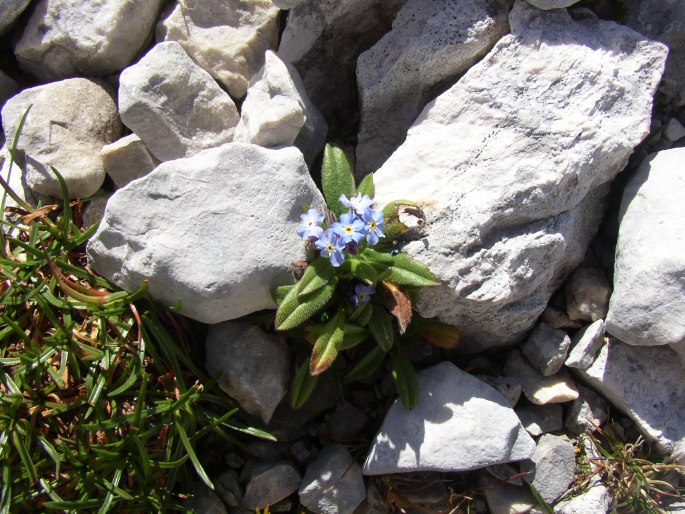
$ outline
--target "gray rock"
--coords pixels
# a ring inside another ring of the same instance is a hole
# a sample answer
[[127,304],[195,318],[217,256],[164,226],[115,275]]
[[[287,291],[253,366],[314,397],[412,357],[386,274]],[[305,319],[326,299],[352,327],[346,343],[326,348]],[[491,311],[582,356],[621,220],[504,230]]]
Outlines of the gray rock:
[[564,438],[549,434],[544,434],[539,440],[534,454],[531,459],[532,463],[526,462],[522,463],[522,471],[529,471],[524,477],[546,502],[552,503],[564,493],[573,480],[575,471],[575,452],[573,444]]
[[194,63],[178,43],[159,43],[137,63],[123,71],[120,76],[119,105],[122,122],[142,139],[148,149],[157,159],[164,161],[192,155],[204,149],[215,147],[233,140],[234,131],[239,119],[236,107],[229,95],[225,93],[208,73]]
[[104,195],[99,195],[95,198],[87,203],[83,213],[83,217],[82,219],[84,227],[89,227],[94,224],[100,223],[103,217],[109,197],[108,195],[102,194]]
[[213,480],[216,492],[221,498],[224,503],[230,507],[239,507],[243,494],[240,484],[238,473],[233,470],[229,470],[222,473]]
[[674,81],[680,97],[678,101],[680,105],[685,104],[685,0],[625,0],[623,5],[625,6],[627,15],[626,24],[646,36],[663,42],[669,46],[669,52],[665,74],[665,78]]
[[2,110],[2,122],[6,140],[10,143],[27,108],[32,105],[16,147],[25,153],[26,165],[26,181],[31,189],[40,194],[61,197],[59,182],[49,167],[55,167],[64,178],[72,198],[90,196],[99,189],[106,177],[100,153],[102,146],[111,143],[120,136],[122,129],[112,91],[103,84],[83,78],[74,78],[27,89],[9,99]]
[[542,318],[543,321],[555,329],[574,330],[580,329],[582,326],[582,322],[573,320],[569,318],[566,312],[556,308],[548,306],[543,313]]
[[583,328],[574,335],[572,342],[572,348],[565,362],[565,366],[582,369],[587,369],[595,359],[597,353],[604,342],[605,325],[604,321],[600,319],[588,326]]
[[606,400],[592,390],[579,385],[578,384],[579,398],[572,402],[566,417],[565,426],[569,432],[576,434],[595,431],[597,427],[603,426],[608,419],[608,406]]
[[530,491],[527,487],[518,486],[503,482],[492,477],[485,473],[481,473],[480,478],[480,484],[483,489],[490,514],[529,514],[536,505],[535,499]]
[[298,489],[301,480],[301,476],[291,464],[286,462],[260,465],[255,468],[245,490],[245,494],[243,498],[243,506],[248,509],[263,509],[267,506],[273,505],[287,497]]
[[[18,84],[10,77],[0,70],[0,110],[4,105],[6,100],[14,94],[19,88]],[[0,0],[0,6],[2,1]],[[0,20],[2,17],[0,14]]]
[[204,0],[191,3],[178,2],[170,8],[158,25],[156,37],[158,41],[177,41],[195,62],[225,86],[234,98],[244,97],[250,78],[264,65],[264,52],[268,49],[275,49],[278,41],[279,24],[278,19],[279,11],[270,0]]
[[595,483],[576,496],[558,503],[555,507],[555,514],[607,514],[611,505],[611,497],[608,489],[600,483]]
[[264,67],[250,80],[247,96],[242,105],[240,120],[235,130],[234,141],[251,143],[266,147],[295,145],[303,152],[306,162],[311,166],[323,147],[327,132],[327,124],[318,110],[309,100],[301,80],[296,70],[291,65],[284,63],[274,52],[266,51]]
[[[33,192],[29,187],[25,180],[24,166],[20,165],[24,163],[13,162],[8,149],[4,145],[0,150],[0,176],[7,182],[10,187],[17,195],[19,199],[33,206],[37,204]],[[8,207],[17,207],[18,203],[7,194],[4,205]],[[0,186],[0,198],[5,195],[4,189]]]
[[240,143],[230,143],[217,148],[206,150],[190,158],[161,163],[152,173],[115,192],[108,204],[105,219],[87,247],[92,268],[124,289],[135,290],[148,279],[150,294],[167,305],[181,304],[181,313],[205,323],[216,323],[236,318],[261,309],[275,308],[270,292],[276,286],[292,282],[291,262],[305,257],[302,241],[296,234],[302,205],[322,206],[324,200],[312,180],[299,150],[292,147],[276,150]]
[[527,0],[531,5],[540,9],[544,10],[559,9],[569,7],[574,4],[580,0]]
[[544,405],[550,403],[561,403],[578,399],[578,392],[574,383],[564,369],[552,376],[544,377],[532,366],[518,350],[513,350],[508,356],[503,372],[507,376],[515,378],[520,382],[524,394],[531,402],[537,405]]
[[388,31],[397,12],[407,0],[306,0],[289,12],[287,24],[281,38],[278,54],[284,61],[294,65],[301,77],[309,97],[321,112],[330,125],[344,116],[349,116],[350,105],[357,105],[355,73],[356,61],[360,53],[369,48],[384,34]]
[[663,133],[668,141],[675,142],[685,137],[685,126],[676,118],[671,118],[664,129]]
[[28,6],[31,0],[0,0],[0,35],[2,35],[9,31],[12,26],[17,19]]
[[333,414],[327,417],[326,421],[326,425],[331,438],[334,442],[344,443],[350,441],[359,435],[369,420],[369,417],[349,402],[338,407]]
[[543,322],[541,322],[536,325],[528,339],[521,346],[521,351],[543,376],[549,376],[553,375],[559,371],[563,365],[571,342],[570,338],[564,331],[554,328]]
[[510,406],[514,407],[517,403],[520,397],[522,391],[521,384],[517,379],[510,377],[494,377],[483,375],[477,375],[475,376],[500,392],[507,400]]
[[226,514],[227,512],[226,508],[214,491],[213,491],[203,484],[196,484],[191,492],[192,494],[191,498],[183,503],[184,507],[188,508],[193,512],[199,514]]
[[572,20],[565,10],[540,11],[519,0],[510,15],[511,35],[503,37],[484,59],[472,67],[453,87],[428,104],[409,131],[406,140],[375,175],[376,199],[380,205],[402,197],[420,203],[427,217],[426,238],[408,244],[404,250],[427,265],[440,278],[442,286],[423,290],[418,305],[419,312],[459,327],[463,337],[462,351],[473,352],[520,340],[543,311],[551,295],[569,271],[581,261],[600,218],[605,185],[623,168],[634,146],[648,134],[653,94],[662,72],[667,48],[617,24],[597,19]]
[[572,320],[596,321],[606,317],[611,290],[610,284],[602,271],[596,268],[578,268],[571,276],[566,285],[566,299],[568,316]]
[[48,81],[80,75],[95,77],[103,77],[117,72],[130,64],[142,49],[152,31],[163,0],[138,1],[134,0],[105,0],[96,2],[67,0],[40,0],[34,10],[21,38],[15,46],[15,53],[22,68],[44,81]]
[[104,168],[107,174],[113,181],[118,188],[123,187],[132,181],[145,175],[154,169],[160,162],[152,156],[145,145],[136,134],[131,134],[103,147],[100,153],[102,158]]
[[285,10],[292,9],[305,1],[306,0],[272,0],[272,2],[277,8]]
[[351,514],[355,509],[366,497],[366,490],[360,465],[354,461],[349,451],[343,446],[335,444],[326,446],[312,463],[308,466],[299,490],[300,503],[313,512],[319,514]]
[[683,373],[683,365],[675,352],[667,346],[642,347],[628,345],[613,339],[602,349],[592,366],[586,370],[579,370],[579,374],[596,390],[620,410],[626,413],[649,439],[656,441],[659,447],[666,451],[678,451],[685,448],[685,383],[682,379]]
[[444,362],[418,373],[419,398],[413,410],[407,411],[398,400],[390,408],[374,441],[364,466],[364,473],[370,475],[417,471],[465,471],[500,463],[522,460],[531,456],[535,444],[522,427],[518,418],[503,396],[491,387],[448,362]]
[[434,98],[446,85],[450,85],[478,59],[484,55],[508,30],[507,17],[509,6],[501,0],[439,0],[428,2],[420,0],[408,0],[393,22],[392,29],[371,48],[358,57],[356,74],[359,91],[361,118],[356,151],[356,174],[361,177],[378,169],[403,141],[409,128],[428,101]]
[[685,201],[685,148],[676,148],[650,155],[643,162],[624,190],[619,216],[620,223],[614,272],[614,288],[606,321],[606,331],[628,344],[641,345],[662,345],[685,341],[685,232],[685,218],[682,214],[682,206]]
[[259,326],[233,322],[227,322],[210,326],[205,345],[206,351],[206,367],[211,376],[221,373],[218,385],[248,412],[261,418],[267,425],[277,406],[286,394],[290,378],[290,365],[288,350],[280,344],[276,335],[264,332]]
[[549,405],[536,405],[517,408],[515,411],[527,432],[532,436],[536,437],[546,433],[561,431],[563,427],[562,414],[562,409],[560,405],[551,404]]
[[524,483],[519,468],[512,464],[496,464],[498,465],[489,466],[484,469],[494,477],[502,481],[515,485],[523,485]]

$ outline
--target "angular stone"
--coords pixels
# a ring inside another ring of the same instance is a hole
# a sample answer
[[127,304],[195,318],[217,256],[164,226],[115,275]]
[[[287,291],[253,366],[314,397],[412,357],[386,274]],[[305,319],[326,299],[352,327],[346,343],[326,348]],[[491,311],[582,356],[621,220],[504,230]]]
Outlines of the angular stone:
[[611,505],[611,497],[608,489],[600,483],[594,483],[588,488],[576,496],[558,503],[555,507],[556,514],[607,514]]
[[79,75],[102,77],[118,72],[131,63],[144,46],[152,30],[163,1],[114,0],[88,1],[60,0],[41,0],[36,6],[21,38],[15,46],[15,53],[22,68],[44,81],[48,81]]
[[685,381],[683,381],[683,364],[674,351],[667,346],[642,347],[628,345],[613,339],[603,347],[593,365],[586,370],[579,370],[579,375],[616,407],[628,415],[642,432],[664,450],[679,453],[685,451]]
[[208,73],[194,63],[178,43],[159,43],[137,63],[123,71],[120,76],[119,105],[122,122],[141,138],[150,152],[159,160],[164,161],[190,156],[204,149],[215,147],[233,140],[234,130],[240,118],[233,100],[218,85]]
[[344,123],[346,117],[350,117],[350,105],[357,105],[355,71],[358,54],[371,47],[389,28],[396,14],[406,0],[306,0],[289,12],[287,24],[281,38],[278,54],[284,61],[294,65],[301,77],[309,97],[321,112],[330,125]]
[[177,41],[195,62],[225,86],[234,98],[240,98],[244,96],[250,79],[264,64],[264,52],[268,49],[275,49],[278,41],[279,21],[279,11],[270,0],[203,0],[194,2],[180,2],[172,5],[158,25],[156,37],[158,41]]
[[544,405],[550,403],[561,403],[578,399],[578,392],[573,382],[564,369],[552,376],[544,377],[528,362],[518,350],[514,350],[509,354],[503,371],[505,375],[515,378],[520,382],[524,393],[531,402],[538,405]]
[[564,438],[549,434],[544,434],[539,440],[534,454],[531,459],[532,465],[527,462],[522,464],[522,471],[529,471],[524,477],[538,492],[547,503],[552,503],[564,493],[574,478],[575,466],[575,453],[573,444]]
[[572,320],[596,321],[606,317],[612,287],[602,271],[596,268],[579,268],[570,277],[566,285],[566,299],[568,316]]
[[290,361],[287,349],[280,344],[276,335],[264,332],[259,326],[233,322],[226,322],[210,326],[205,344],[206,352],[206,367],[209,374],[213,376],[220,373],[218,385],[248,412],[259,417],[268,425],[273,413],[287,391],[290,379]]
[[299,496],[301,504],[313,512],[319,514],[352,514],[356,507],[366,498],[366,490],[360,466],[353,458],[348,449],[341,445],[333,444],[325,447],[313,462],[308,466],[299,490]]
[[574,4],[580,0],[527,0],[531,5],[539,9],[546,10],[557,9],[569,7]]
[[530,514],[535,506],[536,502],[528,487],[513,485],[496,479],[490,476],[486,473],[481,473],[480,480],[480,484],[483,489],[490,514]]
[[520,347],[522,352],[543,376],[549,376],[553,375],[559,371],[563,365],[571,342],[570,338],[564,331],[555,329],[543,322],[537,324],[528,338]]
[[103,195],[95,198],[87,203],[82,216],[83,226],[88,227],[101,221],[104,215],[109,196]]
[[493,377],[485,375],[477,375],[478,378],[497,390],[506,398],[510,406],[514,407],[517,403],[520,397],[522,390],[520,382],[517,379],[509,377]]
[[113,181],[118,188],[123,187],[132,181],[145,175],[154,169],[160,162],[152,156],[145,145],[136,134],[130,134],[102,148],[101,153],[104,168],[107,174]]
[[579,331],[574,335],[572,348],[565,362],[565,366],[582,369],[587,369],[595,359],[597,353],[601,347],[604,341],[605,325],[604,321],[600,319]]
[[592,390],[578,385],[579,395],[578,399],[574,400],[569,409],[566,417],[565,426],[570,433],[579,434],[586,432],[594,432],[596,428],[604,425],[608,418],[608,406],[606,400]]
[[306,162],[311,166],[323,147],[327,132],[327,124],[318,110],[309,100],[301,80],[296,70],[291,65],[284,63],[272,50],[265,53],[265,66],[251,79],[246,99],[242,104],[240,120],[235,130],[234,142],[248,142],[266,147],[286,146],[295,145],[303,152]]
[[360,102],[361,118],[356,151],[356,173],[360,178],[378,169],[403,141],[409,128],[428,101],[434,98],[440,90],[451,84],[494,45],[508,30],[507,16],[510,5],[499,0],[438,0],[427,2],[420,0],[408,0],[393,22],[392,29],[371,48],[359,56],[356,71]]
[[299,488],[301,476],[291,464],[286,462],[282,462],[275,464],[265,464],[256,467],[249,482],[246,487],[245,494],[243,498],[243,506],[248,509],[263,509],[280,501],[287,497]]
[[562,413],[562,409],[560,405],[551,404],[549,405],[536,405],[517,408],[515,411],[527,432],[532,436],[536,437],[546,433],[559,431],[563,429]]
[[32,105],[16,147],[25,153],[26,165],[26,181],[31,189],[42,194],[61,198],[61,192],[57,178],[51,171],[52,166],[63,176],[72,198],[90,196],[99,189],[106,177],[100,153],[102,146],[111,143],[121,135],[122,126],[117,113],[117,107],[110,89],[102,83],[82,78],[73,78],[27,89],[9,99],[2,110],[2,121],[4,133],[9,145],[27,108]]
[[0,0],[0,35],[1,35],[9,31],[13,24],[26,8],[30,4],[31,0]]
[[555,329],[574,330],[580,329],[582,326],[582,322],[573,320],[569,318],[566,312],[556,308],[548,306],[543,313],[542,318],[543,321]]
[[573,20],[565,10],[540,11],[518,0],[510,16],[512,34],[502,38],[488,55],[465,74],[456,85],[428,104],[409,131],[406,140],[375,175],[376,199],[380,205],[402,197],[421,204],[427,216],[426,238],[408,244],[404,250],[424,263],[441,279],[442,287],[423,289],[418,307],[421,313],[459,327],[463,337],[462,350],[474,352],[518,340],[529,330],[566,274],[580,262],[600,219],[604,187],[626,163],[633,148],[649,131],[652,97],[661,76],[667,48],[615,23],[594,19]]
[[216,493],[203,484],[196,484],[191,491],[191,497],[183,503],[183,506],[193,512],[204,514],[227,514],[226,508]]
[[620,223],[614,272],[614,291],[611,297],[606,323],[606,331],[626,343],[636,345],[659,345],[685,342],[685,233],[685,218],[682,214],[682,206],[685,202],[685,148],[676,148],[650,155],[643,162],[624,190],[619,217]]
[[671,118],[664,129],[663,133],[665,138],[670,141],[675,142],[685,137],[685,126],[676,118]]
[[325,203],[309,174],[301,153],[295,147],[273,150],[242,143],[230,143],[220,147],[203,151],[190,158],[164,162],[148,175],[115,192],[108,204],[105,218],[87,248],[92,268],[124,289],[137,290],[144,280],[149,280],[149,294],[167,305],[174,305],[180,300],[182,314],[206,323],[216,323],[236,318],[261,309],[274,308],[271,292],[274,287],[292,282],[291,261],[305,258],[302,242],[296,232],[300,222],[301,206],[306,205],[320,208]]
[[375,439],[364,466],[364,473],[370,475],[420,471],[464,471],[529,458],[534,450],[534,443],[521,425],[520,421],[501,394],[491,387],[448,362],[444,362],[418,373],[419,398],[413,410],[407,411],[398,400],[391,406]]

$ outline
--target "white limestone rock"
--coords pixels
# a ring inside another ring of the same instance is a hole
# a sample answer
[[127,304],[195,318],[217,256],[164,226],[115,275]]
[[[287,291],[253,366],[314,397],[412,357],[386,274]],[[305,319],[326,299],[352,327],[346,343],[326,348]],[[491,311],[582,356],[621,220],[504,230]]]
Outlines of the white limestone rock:
[[0,0],[0,35],[2,35],[9,31],[16,20],[28,6],[32,0]]
[[233,398],[248,412],[261,418],[267,425],[276,408],[287,392],[290,379],[290,361],[287,349],[279,343],[277,336],[264,332],[259,326],[228,321],[210,326],[205,344],[206,354],[206,369],[211,376],[221,373],[218,384],[223,390]]
[[587,370],[579,370],[578,374],[596,390],[617,408],[627,414],[647,437],[655,442],[662,450],[671,451],[681,456],[685,454],[685,381],[683,381],[683,364],[674,351],[667,346],[632,346],[613,339],[607,345],[603,346],[596,360]]
[[626,343],[636,345],[654,345],[675,344],[685,341],[685,219],[682,208],[685,201],[685,148],[675,148],[650,155],[643,162],[624,190],[619,217],[620,223],[614,270],[614,291],[611,297],[606,323],[606,331]]
[[232,98],[225,93],[208,73],[194,63],[177,42],[158,43],[139,62],[121,72],[119,90],[119,106],[123,123],[139,136],[149,150],[157,159],[164,161],[187,157],[207,148],[216,147],[233,140],[235,127],[240,118]]
[[576,496],[558,503],[555,507],[556,514],[607,514],[611,505],[611,496],[609,490],[601,483],[595,482],[588,488],[582,491]]
[[248,142],[266,147],[288,146],[293,145],[299,147],[310,167],[324,146],[327,132],[327,124],[318,110],[309,100],[299,75],[293,66],[283,62],[274,52],[268,50],[265,55],[265,65],[250,81],[246,99],[242,104],[240,120],[235,130],[234,142]]
[[567,312],[571,320],[597,321],[606,317],[611,290],[611,285],[601,270],[597,268],[579,268],[570,277],[566,285],[566,294]]
[[130,182],[145,175],[154,169],[160,162],[152,156],[145,145],[136,134],[130,134],[102,148],[101,153],[104,168],[107,174],[118,188],[123,187]]
[[563,365],[569,348],[571,343],[571,339],[563,330],[555,329],[544,322],[539,322],[535,327],[528,338],[520,347],[522,352],[543,376],[548,376],[553,375],[559,371]]
[[406,246],[405,251],[424,263],[441,279],[442,287],[423,289],[418,307],[420,313],[460,327],[464,351],[478,351],[518,340],[530,329],[564,276],[580,262],[601,217],[603,188],[623,167],[634,146],[648,134],[653,96],[663,68],[667,48],[615,23],[596,19],[573,20],[565,10],[540,11],[519,0],[510,15],[512,34],[502,38],[488,55],[465,74],[456,85],[429,104],[409,130],[405,141],[375,175],[376,199],[380,205],[402,197],[420,203],[427,216],[427,237]]
[[311,511],[318,514],[352,514],[356,507],[366,498],[366,490],[361,468],[350,453],[348,449],[341,445],[332,444],[325,447],[313,462],[309,464],[299,490],[299,496],[301,504]]
[[578,390],[566,371],[562,369],[556,375],[545,377],[540,374],[518,350],[513,350],[508,356],[503,371],[506,376],[515,378],[521,383],[522,391],[531,402],[537,405],[544,405],[552,403],[562,403],[578,399]]
[[267,49],[275,49],[278,42],[279,22],[279,9],[269,0],[189,0],[176,2],[157,25],[156,41],[177,41],[193,60],[213,77],[225,86],[234,98],[244,97],[250,79],[264,64],[264,54]]
[[[16,162],[12,162],[9,150],[3,145],[0,149],[0,175],[8,184],[13,191],[18,195],[21,200],[30,204],[34,204],[31,190],[25,182],[25,175],[22,166]],[[18,207],[17,202],[8,195],[5,199],[5,206],[10,207]],[[0,185],[0,198],[6,193]]]
[[532,485],[547,503],[552,503],[564,493],[573,480],[576,464],[574,446],[568,439],[550,434],[544,434],[538,441],[537,446],[531,461],[523,463],[521,467],[522,471],[527,471],[523,478]]
[[547,405],[532,405],[514,409],[526,431],[532,436],[536,437],[546,433],[559,431],[563,428],[562,407],[556,404],[551,404]]
[[371,48],[358,57],[356,74],[359,93],[361,118],[357,144],[355,172],[359,178],[377,170],[403,141],[409,128],[428,101],[434,98],[440,90],[451,84],[494,45],[508,30],[507,15],[509,11],[509,3],[499,0],[438,0],[427,2],[420,0],[408,0],[393,22],[392,29]]
[[566,415],[565,426],[570,433],[577,434],[581,434],[587,432],[594,432],[599,427],[603,426],[608,421],[608,405],[606,400],[592,390],[588,388],[578,385],[579,397],[571,403]]
[[544,10],[559,9],[569,7],[574,4],[580,0],[527,0],[529,4],[540,9]]
[[22,68],[44,81],[48,81],[79,75],[102,77],[118,72],[131,63],[142,49],[152,30],[164,0],[99,0],[95,1],[53,0],[40,0],[32,14],[27,26],[15,47],[15,53]]
[[587,369],[595,359],[597,353],[601,347],[604,341],[605,327],[605,322],[601,319],[582,329],[574,335],[572,342],[572,348],[565,362],[565,366],[582,369]]
[[278,55],[283,61],[293,64],[299,73],[309,97],[321,112],[330,125],[349,115],[351,105],[357,105],[355,71],[357,56],[369,48],[388,31],[395,16],[406,0],[305,0],[289,12],[287,23],[278,50]]
[[122,129],[112,91],[105,84],[82,78],[74,78],[26,89],[8,100],[2,110],[2,123],[6,139],[9,145],[28,106],[32,106],[22,130],[17,148],[25,154],[26,182],[33,191],[48,196],[61,197],[59,182],[50,167],[55,167],[65,180],[72,198],[90,196],[99,189],[106,177],[100,153],[102,146],[111,143],[120,136]]
[[168,306],[180,301],[182,314],[206,323],[216,323],[236,318],[255,311],[275,307],[270,294],[273,287],[292,282],[291,261],[305,258],[304,247],[296,232],[304,204],[319,208],[325,203],[309,174],[301,153],[294,147],[274,150],[243,143],[230,143],[217,148],[205,150],[192,157],[162,163],[151,173],[118,190],[110,199],[103,222],[88,246],[89,260],[93,269],[124,289],[135,290],[148,279],[150,294]]
[[502,463],[522,460],[530,457],[534,451],[535,443],[526,432],[513,410],[502,395],[490,386],[448,362],[444,362],[418,373],[419,398],[413,410],[408,411],[398,400],[391,406],[375,439],[364,466],[364,474],[371,475],[421,471],[465,471]]

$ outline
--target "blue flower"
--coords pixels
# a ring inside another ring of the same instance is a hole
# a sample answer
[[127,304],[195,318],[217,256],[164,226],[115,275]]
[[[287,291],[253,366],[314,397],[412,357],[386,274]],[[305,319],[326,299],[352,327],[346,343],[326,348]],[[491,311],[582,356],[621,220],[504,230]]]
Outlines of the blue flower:
[[343,193],[339,198],[339,200],[343,206],[349,208],[359,216],[362,216],[366,209],[371,207],[373,202],[371,198],[367,195],[363,195],[359,192],[356,196],[348,199]]
[[376,212],[372,209],[368,208],[364,213],[362,217],[364,223],[364,227],[366,235],[366,238],[370,245],[375,245],[381,237],[385,237],[382,231],[384,228],[384,216],[382,212]]
[[344,262],[345,258],[343,251],[345,245],[341,240],[339,236],[331,230],[325,230],[321,236],[315,243],[316,248],[320,250],[320,256],[329,257],[331,264],[335,267],[339,267]]
[[307,213],[301,215],[301,225],[296,233],[303,239],[317,240],[323,233],[323,228],[319,226],[324,220],[324,215],[315,209],[310,209]]
[[351,301],[355,308],[357,308],[369,302],[372,296],[375,292],[375,288],[370,285],[366,285],[362,283],[358,283],[355,287],[355,294],[351,297]]
[[343,243],[348,243],[353,241],[358,244],[364,237],[364,223],[351,213],[347,213],[340,216],[340,221],[333,224],[331,228],[333,232],[339,235]]

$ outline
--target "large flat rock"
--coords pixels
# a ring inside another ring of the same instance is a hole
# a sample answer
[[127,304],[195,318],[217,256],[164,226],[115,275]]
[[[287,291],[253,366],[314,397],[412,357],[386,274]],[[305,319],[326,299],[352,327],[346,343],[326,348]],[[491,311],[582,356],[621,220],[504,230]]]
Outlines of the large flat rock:
[[418,306],[421,313],[458,326],[464,337],[464,351],[476,351],[521,339],[544,309],[550,296],[568,272],[580,262],[602,214],[602,188],[623,168],[634,146],[648,134],[653,94],[663,71],[667,48],[625,27],[595,18],[574,21],[565,10],[541,11],[519,0],[510,14],[511,34],[502,38],[482,61],[471,68],[453,87],[428,104],[409,131],[405,141],[376,174],[376,198],[379,204],[402,197],[421,203],[428,217],[427,237],[406,246],[406,251],[429,266],[441,278],[442,287],[425,289]]
[[203,151],[192,157],[162,163],[154,171],[118,190],[109,200],[103,221],[88,246],[88,256],[93,269],[126,290],[135,290],[147,279],[152,296],[169,306],[181,301],[181,313],[205,323],[215,323],[239,317],[258,310],[275,307],[270,292],[276,286],[293,282],[291,261],[305,258],[304,245],[296,232],[304,204],[320,208],[324,200],[309,175],[302,154],[294,147],[272,150],[245,143],[231,143]]

